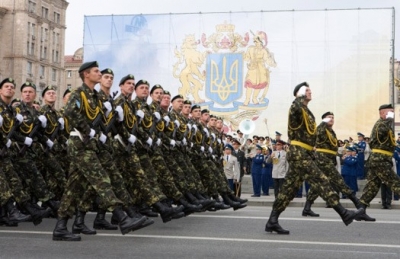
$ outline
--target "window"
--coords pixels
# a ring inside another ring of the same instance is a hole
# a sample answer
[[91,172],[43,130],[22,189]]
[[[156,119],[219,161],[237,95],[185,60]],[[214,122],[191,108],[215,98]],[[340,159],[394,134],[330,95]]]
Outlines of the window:
[[72,76],[72,71],[71,70],[67,70],[67,78],[71,78]]
[[49,29],[45,28],[44,40],[47,41],[48,39],[48,30]]
[[55,81],[56,81],[57,77],[57,70],[56,69],[52,69],[52,80]]
[[42,80],[45,76],[45,66],[41,65],[40,64],[39,71],[39,75]]
[[31,45],[29,55],[34,55],[35,53],[35,45],[32,41]]
[[60,14],[56,12],[54,12],[54,22],[58,24],[60,23]]
[[44,47],[43,50],[43,59],[47,59],[47,47]]
[[27,45],[27,52],[26,52],[28,56],[30,53],[30,43],[28,40]]
[[52,38],[53,44],[55,44],[56,38],[56,34],[53,30],[53,34],[52,32],[53,36]]
[[44,7],[42,7],[42,18],[48,19],[48,8]]
[[55,62],[59,62],[59,52],[57,51],[55,51]]
[[30,76],[32,76],[32,62],[28,61],[27,64],[27,74]]
[[31,39],[34,39],[35,33],[36,28],[34,23],[31,23],[31,35],[34,37]]
[[56,33],[55,38],[55,44],[58,45],[59,43],[60,34],[58,33]]
[[30,36],[31,28],[31,24],[32,23],[28,22],[28,26],[27,31],[28,36]]
[[35,13],[36,11],[36,3],[33,1],[29,0],[28,5],[28,11],[31,13]]

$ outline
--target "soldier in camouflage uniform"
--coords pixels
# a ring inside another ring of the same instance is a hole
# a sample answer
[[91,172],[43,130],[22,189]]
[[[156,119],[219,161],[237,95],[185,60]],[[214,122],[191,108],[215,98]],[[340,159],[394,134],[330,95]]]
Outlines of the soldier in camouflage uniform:
[[379,107],[379,111],[380,117],[373,127],[371,134],[371,139],[369,144],[372,152],[367,162],[368,171],[367,178],[367,182],[360,200],[364,209],[368,206],[379,190],[382,183],[385,183],[395,194],[400,194],[400,179],[393,170],[392,159],[396,144],[395,136],[393,132],[394,114],[394,109],[392,104],[384,104]]
[[78,241],[82,238],[68,231],[67,226],[68,218],[72,217],[79,202],[86,189],[90,186],[95,190],[100,199],[101,203],[111,211],[117,220],[122,234],[126,234],[144,222],[145,218],[135,220],[126,215],[122,208],[123,202],[117,198],[112,188],[111,181],[107,173],[102,166],[97,155],[99,151],[98,141],[101,136],[99,124],[105,117],[102,108],[102,104],[93,88],[100,80],[102,75],[98,67],[98,63],[94,61],[83,63],[78,71],[83,82],[82,86],[73,91],[65,109],[65,116],[67,117],[71,131],[68,143],[68,153],[72,161],[71,162],[69,176],[58,213],[58,218],[56,226],[53,232],[53,240]]
[[284,229],[279,225],[278,220],[279,215],[288,205],[295,196],[300,186],[306,179],[322,198],[339,214],[346,225],[350,224],[358,214],[362,214],[364,210],[360,209],[355,212],[347,210],[340,204],[338,195],[331,186],[327,177],[316,164],[313,149],[316,143],[316,133],[317,129],[314,116],[307,106],[311,99],[311,91],[306,82],[295,86],[294,93],[295,99],[292,104],[289,111],[288,126],[288,134],[290,141],[289,151],[287,155],[287,159],[289,163],[289,171],[286,176],[282,189],[274,203],[270,217],[265,227],[265,231],[270,232],[276,231],[279,234],[289,234],[289,231]]
[[[338,147],[338,143],[336,135],[332,127],[334,123],[334,114],[331,112],[327,112],[322,115],[322,123],[317,127],[316,150],[316,161],[317,165],[328,178],[333,188],[338,192],[340,192],[347,196],[353,202],[357,209],[361,207],[361,205],[354,193],[345,183],[343,178],[336,168],[336,158]],[[317,217],[320,215],[315,213],[310,209],[313,202],[317,199],[318,195],[314,188],[311,188],[308,193],[306,203],[302,215],[307,216]],[[356,220],[375,221],[374,219],[365,214],[363,214],[356,217]]]

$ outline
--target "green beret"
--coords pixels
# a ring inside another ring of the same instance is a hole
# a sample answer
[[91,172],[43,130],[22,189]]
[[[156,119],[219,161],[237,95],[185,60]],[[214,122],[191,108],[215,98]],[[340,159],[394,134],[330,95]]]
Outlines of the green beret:
[[0,90],[4,84],[7,83],[12,83],[14,86],[15,88],[15,81],[14,79],[10,77],[11,78],[5,78],[2,82],[1,80],[0,86]]
[[308,83],[306,82],[305,82],[298,84],[294,89],[293,93],[294,95],[295,96],[296,96],[298,91],[299,91],[302,86],[306,86],[309,87]]
[[179,94],[175,96],[171,99],[171,103],[172,102],[177,99],[183,99],[185,98],[181,95]]
[[198,105],[196,104],[191,107],[191,112],[196,109],[200,109],[202,108]]
[[192,105],[192,102],[190,100],[186,100],[182,103],[188,105]]
[[208,113],[209,113],[211,112],[207,109],[203,109],[201,112],[201,114]]
[[151,88],[150,93],[151,94],[157,89],[163,89],[163,87],[161,85],[157,84],[155,85]]
[[214,115],[210,115],[210,118],[216,118],[218,117]]
[[106,74],[110,74],[114,76],[113,70],[109,68],[107,68],[101,71],[102,76],[103,75]]
[[32,87],[36,92],[36,87],[34,83],[30,82],[26,82],[21,86],[20,90],[22,93],[23,88],[28,87]]
[[120,80],[120,81],[119,85],[123,85],[127,80],[135,80],[134,76],[135,75],[129,74],[125,76]]
[[325,113],[324,113],[321,118],[323,119],[328,116],[331,115],[335,115],[331,112],[329,111]]
[[392,104],[384,104],[380,106],[379,109],[379,110],[386,109],[394,109]]
[[45,93],[50,90],[52,90],[56,91],[56,89],[52,86],[51,85],[46,87],[45,87],[43,91],[42,92],[42,97],[44,97]]
[[90,61],[92,62],[87,62],[82,64],[79,69],[79,73],[87,69],[95,67],[99,67],[98,62],[96,61]]
[[168,90],[164,90],[164,95],[168,95],[171,96],[170,92]]
[[18,98],[16,98],[11,101],[11,105],[17,102],[18,102],[18,103],[22,101]]
[[144,85],[150,86],[149,82],[146,80],[142,79],[138,81],[135,86],[135,91],[136,89],[139,85],[141,85],[146,84]]
[[72,91],[70,87],[68,87],[65,91],[63,95],[63,98],[69,93],[73,92]]

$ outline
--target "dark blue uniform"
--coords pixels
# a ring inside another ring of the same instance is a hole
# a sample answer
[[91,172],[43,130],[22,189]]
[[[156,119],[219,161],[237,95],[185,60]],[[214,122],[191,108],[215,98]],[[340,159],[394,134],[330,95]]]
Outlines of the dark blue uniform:
[[259,197],[261,193],[261,184],[262,170],[264,163],[264,155],[260,154],[258,154],[254,156],[252,160],[252,166],[251,170],[253,185],[253,195]]
[[343,161],[342,172],[341,172],[343,177],[346,184],[352,191],[356,192],[358,191],[357,178],[357,168],[358,158],[353,156],[347,156]]

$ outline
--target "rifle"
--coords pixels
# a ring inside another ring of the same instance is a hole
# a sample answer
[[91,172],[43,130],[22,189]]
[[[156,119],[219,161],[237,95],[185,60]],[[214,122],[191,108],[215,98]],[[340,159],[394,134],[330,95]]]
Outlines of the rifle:
[[[115,126],[115,122],[118,116],[118,113],[114,111],[113,115],[109,122],[105,126],[103,122],[101,125],[101,129],[102,128],[104,134],[107,135],[111,130],[114,135],[118,134],[118,131]],[[108,98],[108,100],[112,105],[113,106],[114,99],[118,92],[116,91],[117,92],[113,92],[112,97],[111,94]]]
[[[38,132],[41,127],[41,122],[38,120],[37,120],[34,127],[29,134],[28,137],[33,139],[33,138]],[[26,150],[28,147],[29,146],[25,145],[20,149],[19,153],[20,155],[24,155],[26,151]]]
[[[132,129],[132,130],[131,134],[135,136],[137,136],[134,134],[136,134],[139,122],[140,124],[141,122],[141,120],[140,120],[136,123],[135,123]],[[125,150],[129,153],[131,152],[132,146],[133,144],[130,142],[128,142],[128,144],[125,149],[127,149]],[[138,139],[137,141],[139,141]]]
[[[54,142],[54,141],[58,135],[59,131],[61,127],[60,123],[58,122],[56,127],[51,135],[49,139],[53,142]],[[47,145],[44,151],[46,155],[50,150],[50,147],[48,146]]]
[[[96,117],[90,124],[90,128],[93,129],[94,129],[100,126],[101,127],[103,116],[102,112],[98,112],[97,116]],[[90,139],[90,137],[88,136],[86,137],[81,141],[85,144],[87,144]]]

